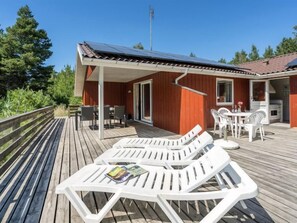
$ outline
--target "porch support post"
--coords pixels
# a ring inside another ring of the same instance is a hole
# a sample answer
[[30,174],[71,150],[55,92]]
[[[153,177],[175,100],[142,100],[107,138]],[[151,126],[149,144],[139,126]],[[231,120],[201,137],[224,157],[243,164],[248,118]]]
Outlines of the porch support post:
[[99,67],[98,82],[98,120],[99,118],[98,123],[99,135],[99,139],[104,139],[104,67],[102,66]]

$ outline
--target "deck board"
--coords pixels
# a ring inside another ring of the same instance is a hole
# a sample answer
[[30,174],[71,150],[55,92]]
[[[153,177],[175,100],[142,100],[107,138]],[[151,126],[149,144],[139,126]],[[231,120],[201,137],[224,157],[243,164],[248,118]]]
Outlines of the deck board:
[[[0,218],[4,221],[12,220],[38,222],[68,222],[77,223],[83,221],[64,195],[55,195],[55,186],[84,166],[93,162],[96,157],[111,147],[115,142],[124,137],[162,137],[177,138],[176,134],[157,128],[133,122],[126,128],[114,128],[105,130],[104,134],[105,140],[98,140],[98,130],[91,130],[86,124],[76,132],[74,126],[74,118],[56,119],[49,128],[54,132],[41,138],[47,147],[36,147],[31,151],[24,151],[23,156],[11,170],[11,174],[3,177],[0,181]],[[232,139],[240,144],[240,149],[228,151],[232,159],[240,165],[259,186],[259,197],[245,201],[248,209],[244,209],[238,202],[219,222],[297,222],[297,146],[297,129],[290,129],[281,127],[267,126],[265,130],[266,134],[264,142],[257,138],[250,144],[246,134],[239,139]],[[110,222],[137,223],[148,222],[152,223],[169,222],[168,218],[156,204],[148,202],[126,199],[120,199],[106,216],[103,222]],[[172,206],[185,222],[199,222],[219,201],[212,201],[186,202],[172,202]],[[91,210],[97,213],[107,201],[111,195],[106,193],[82,192],[81,196]],[[218,187],[210,182],[202,187],[201,191],[212,190]],[[25,210],[25,216],[20,215],[17,210]],[[24,209],[25,202],[29,202],[29,206]],[[33,193],[33,197],[28,199],[29,194]]]

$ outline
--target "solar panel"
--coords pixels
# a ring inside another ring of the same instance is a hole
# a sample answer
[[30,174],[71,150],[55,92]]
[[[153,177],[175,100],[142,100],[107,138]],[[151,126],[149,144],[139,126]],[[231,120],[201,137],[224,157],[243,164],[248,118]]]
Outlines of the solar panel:
[[297,65],[297,58],[293,60],[287,64],[288,69],[289,68],[296,67]]
[[218,67],[233,68],[233,69],[238,67],[229,64],[225,64],[214,61],[201,58],[187,56],[175,54],[165,53],[156,51],[152,51],[136,49],[127,47],[114,45],[110,44],[98,43],[86,41],[85,43],[91,47],[95,52],[100,53],[108,53],[113,54],[133,57],[137,57],[149,59],[166,60],[164,61],[175,62],[188,63],[202,65],[214,66]]

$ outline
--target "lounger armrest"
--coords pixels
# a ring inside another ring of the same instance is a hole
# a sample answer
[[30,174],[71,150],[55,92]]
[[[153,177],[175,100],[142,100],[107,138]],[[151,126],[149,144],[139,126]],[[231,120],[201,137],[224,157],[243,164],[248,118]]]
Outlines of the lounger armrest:
[[239,183],[237,184],[240,189],[244,190],[244,192],[241,196],[241,200],[246,199],[257,196],[258,194],[259,193],[257,184],[249,177],[246,173],[236,162],[233,161],[229,163],[231,164],[225,168],[235,183]]

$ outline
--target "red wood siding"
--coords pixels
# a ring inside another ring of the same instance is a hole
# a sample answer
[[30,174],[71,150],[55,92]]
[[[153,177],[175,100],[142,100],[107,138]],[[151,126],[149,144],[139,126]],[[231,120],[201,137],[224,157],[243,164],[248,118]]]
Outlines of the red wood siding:
[[173,73],[162,73],[157,73],[153,75],[153,87],[152,85],[153,91],[153,122],[154,126],[171,131],[176,133],[180,133],[180,120],[179,122],[181,103],[181,88],[174,85],[173,86],[173,82],[179,74]]
[[[126,85],[123,83],[108,82],[104,82],[104,104],[112,106],[117,105],[125,105],[126,101]],[[94,81],[86,81],[84,86],[83,103],[85,105],[98,105],[98,82]]]
[[[214,76],[194,74],[188,74],[186,77],[182,78],[179,82],[181,85],[186,86],[195,90],[203,92],[207,94],[207,105],[206,112],[207,126],[212,127],[214,123],[213,118],[210,113],[210,109],[215,108],[213,109],[218,109],[221,107],[226,107],[231,110],[232,106],[216,106],[216,79],[219,76]],[[249,109],[249,80],[247,79],[233,78],[234,82],[234,103],[238,103],[238,101],[242,101],[244,105],[243,106]],[[219,77],[219,78],[232,79],[232,78]]]
[[[153,122],[154,126],[171,131],[176,133],[183,134],[187,132],[192,128],[198,123],[204,128],[206,127],[206,121],[204,115],[197,115],[205,108],[200,106],[204,106],[204,98],[188,90],[182,88],[173,84],[174,80],[181,74],[173,73],[160,72],[131,82],[127,84],[127,89],[133,90],[133,84],[139,82],[146,80],[152,79],[153,115]],[[126,104],[128,113],[133,113],[133,94],[128,95]]]
[[191,129],[198,123],[199,123],[203,130],[207,130],[206,115],[205,117],[206,111],[205,113],[206,107],[206,96],[201,95],[186,89],[182,88],[181,91],[181,97],[180,118],[180,129],[179,133],[181,134],[185,134],[186,133]]
[[[208,95],[204,97],[193,92],[175,85],[173,84],[176,78],[181,75],[177,73],[159,72],[128,83],[111,83],[105,82],[104,89],[105,104],[109,104],[112,106],[118,104],[125,104],[126,108],[126,113],[133,115],[133,84],[139,82],[150,79],[152,80],[153,114],[152,113],[154,126],[177,133],[183,134],[189,130],[198,123],[205,129],[213,126],[213,119],[210,113],[211,108],[219,108],[216,104],[216,77],[196,74],[189,74],[179,81],[180,84],[198,91],[204,92]],[[234,99],[236,104],[240,99],[244,104],[249,109],[249,80],[244,79],[234,78]],[[98,82],[86,82],[85,84],[85,90],[83,96],[84,104],[88,104],[92,105],[97,104],[98,98]]]
[[290,79],[290,126],[293,127],[297,127],[297,76],[291,76]]

